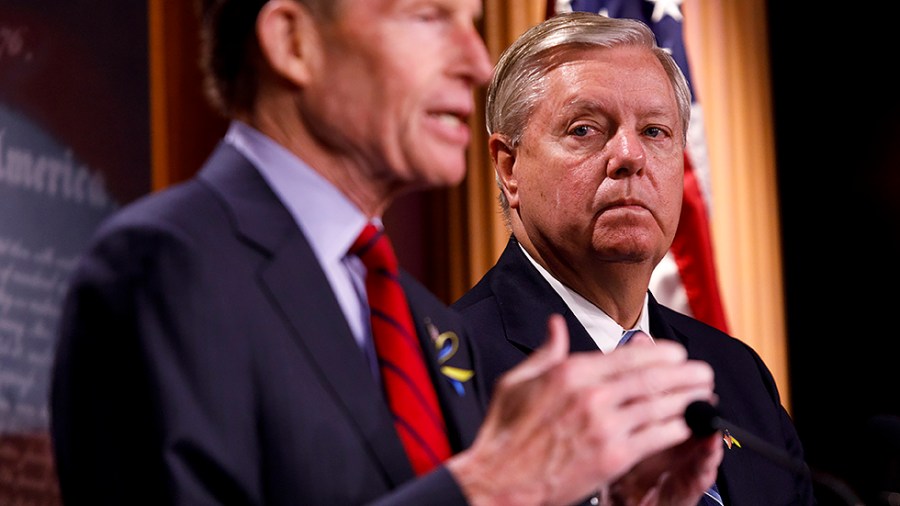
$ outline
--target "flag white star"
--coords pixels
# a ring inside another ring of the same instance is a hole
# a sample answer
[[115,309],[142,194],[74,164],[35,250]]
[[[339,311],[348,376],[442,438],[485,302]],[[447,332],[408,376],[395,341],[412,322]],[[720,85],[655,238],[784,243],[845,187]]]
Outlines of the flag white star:
[[680,22],[683,18],[680,6],[683,0],[646,0],[654,4],[654,8],[651,17],[651,22],[658,23],[664,17],[668,15],[675,20]]
[[563,13],[572,12],[571,0],[557,0],[555,7],[555,13],[560,14],[558,13]]

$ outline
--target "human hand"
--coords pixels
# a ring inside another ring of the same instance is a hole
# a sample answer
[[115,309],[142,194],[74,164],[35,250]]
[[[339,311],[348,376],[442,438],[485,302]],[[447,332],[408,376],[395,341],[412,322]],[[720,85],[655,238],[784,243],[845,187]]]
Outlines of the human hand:
[[[616,505],[631,506],[694,506],[715,481],[719,465],[723,457],[721,434],[717,433],[705,438],[691,438],[681,444],[651,456],[638,464],[610,487],[608,502]],[[629,341],[629,346],[640,346],[654,343],[646,334],[638,333]]]
[[502,377],[497,387],[485,421],[472,447],[450,459],[446,464],[471,503],[476,506],[498,504],[571,504],[609,486],[640,462],[688,440],[690,432],[683,419],[685,407],[694,400],[712,398],[713,373],[707,363],[688,361],[685,348],[674,342],[661,342],[654,346],[626,347],[608,355],[597,352],[569,354],[568,334],[563,317],[554,314],[548,323],[548,341],[525,361]]
[[663,451],[642,461],[613,484],[610,488],[609,496],[612,504],[626,506],[694,506],[715,481],[719,464],[723,457],[721,434],[717,433],[702,439],[692,438],[679,445]]

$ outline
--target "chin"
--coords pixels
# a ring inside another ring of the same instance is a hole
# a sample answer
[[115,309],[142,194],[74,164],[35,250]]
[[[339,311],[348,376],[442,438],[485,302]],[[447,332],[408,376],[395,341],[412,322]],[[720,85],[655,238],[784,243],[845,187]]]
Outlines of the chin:
[[[425,169],[421,172],[423,180],[428,187],[449,187],[458,185],[464,178],[467,172],[466,168],[465,157],[463,157],[456,163],[445,163],[437,164],[433,163],[425,165]],[[443,160],[448,160],[448,158],[443,158]],[[432,158],[436,160],[441,158]]]
[[444,185],[447,186],[455,186],[461,183],[464,178],[466,174],[466,167],[464,166],[456,170],[447,173],[449,177],[445,180]]

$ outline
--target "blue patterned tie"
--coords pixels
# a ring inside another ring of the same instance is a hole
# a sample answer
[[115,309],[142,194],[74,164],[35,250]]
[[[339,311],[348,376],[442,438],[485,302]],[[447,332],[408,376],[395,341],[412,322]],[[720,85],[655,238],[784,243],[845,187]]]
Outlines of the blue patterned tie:
[[[699,501],[698,506],[725,506],[722,498],[715,483],[713,485],[705,492],[703,497]],[[624,331],[620,339],[617,346],[622,346],[628,343],[634,334],[642,331],[638,329],[634,329],[630,330]]]

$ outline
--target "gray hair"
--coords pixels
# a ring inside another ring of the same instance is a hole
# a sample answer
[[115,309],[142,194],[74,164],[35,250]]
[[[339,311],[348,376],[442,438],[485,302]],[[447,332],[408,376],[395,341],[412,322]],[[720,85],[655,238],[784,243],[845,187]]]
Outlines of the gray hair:
[[570,12],[556,15],[529,29],[504,51],[497,63],[492,80],[487,90],[486,107],[486,124],[489,135],[496,132],[507,134],[515,146],[520,141],[528,119],[543,91],[539,80],[556,66],[565,61],[565,51],[572,49],[581,49],[593,47],[610,48],[626,45],[646,47],[657,57],[669,78],[674,90],[682,123],[685,142],[691,113],[691,91],[684,75],[670,54],[658,46],[653,32],[642,22],[634,19],[612,18],[588,12]]
[[[691,92],[684,74],[670,54],[658,45],[651,29],[641,21],[623,18],[612,18],[588,12],[569,12],[556,15],[529,29],[501,54],[487,91],[486,104],[486,126],[489,134],[501,133],[507,136],[513,147],[517,147],[524,133],[528,120],[543,92],[541,80],[547,73],[565,60],[567,51],[588,48],[613,48],[619,46],[644,46],[653,53],[662,65],[673,87],[682,123],[682,143],[685,144],[691,112]],[[508,218],[508,203],[502,190],[499,197],[504,214]]]

